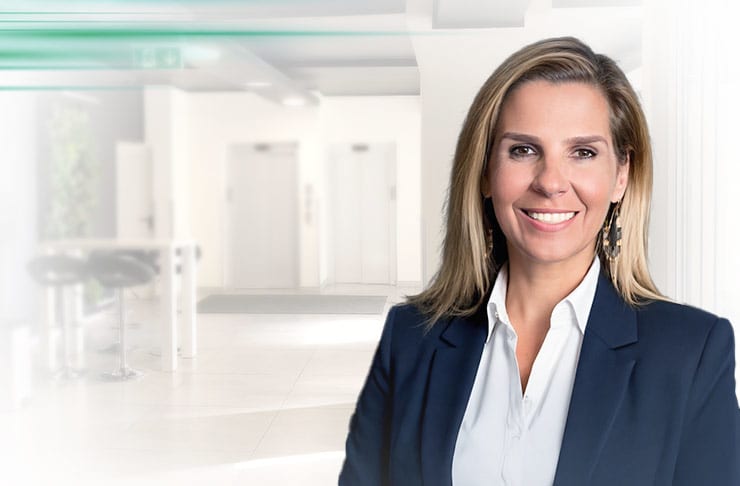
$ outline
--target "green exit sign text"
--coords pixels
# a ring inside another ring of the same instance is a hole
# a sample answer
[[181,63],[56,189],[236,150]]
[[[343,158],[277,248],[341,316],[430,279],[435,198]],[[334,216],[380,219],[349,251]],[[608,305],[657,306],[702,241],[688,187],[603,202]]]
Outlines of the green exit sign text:
[[182,59],[181,52],[179,47],[142,47],[134,49],[134,66],[141,69],[176,69],[182,67]]

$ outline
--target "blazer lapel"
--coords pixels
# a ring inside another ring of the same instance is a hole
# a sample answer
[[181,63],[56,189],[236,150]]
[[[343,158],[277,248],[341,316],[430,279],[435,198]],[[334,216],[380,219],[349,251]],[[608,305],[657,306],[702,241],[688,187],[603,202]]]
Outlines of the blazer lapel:
[[421,462],[423,482],[424,486],[451,486],[452,480],[451,475],[453,455],[458,431],[461,424],[477,371],[487,332],[487,298],[473,316],[453,318],[439,336],[439,340],[431,358],[430,371],[421,434]]
[[637,325],[635,311],[624,302],[603,272],[600,276],[594,300],[584,335],[555,478],[554,486],[584,486],[592,484],[591,478],[618,409],[624,397],[635,363],[634,354],[636,347],[629,345],[637,342]]

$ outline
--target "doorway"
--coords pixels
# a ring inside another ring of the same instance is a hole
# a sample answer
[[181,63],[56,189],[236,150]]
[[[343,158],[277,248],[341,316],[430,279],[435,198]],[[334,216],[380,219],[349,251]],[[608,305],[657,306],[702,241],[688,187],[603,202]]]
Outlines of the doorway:
[[117,142],[116,147],[116,234],[117,238],[136,239],[147,239],[153,237],[155,228],[154,205],[153,166],[150,147],[142,143],[132,142]]
[[226,242],[228,246],[225,276],[226,285],[233,288],[296,288],[298,281],[298,264],[297,171],[297,143],[265,143],[261,144],[239,144],[230,146],[227,156],[226,186],[227,220]]

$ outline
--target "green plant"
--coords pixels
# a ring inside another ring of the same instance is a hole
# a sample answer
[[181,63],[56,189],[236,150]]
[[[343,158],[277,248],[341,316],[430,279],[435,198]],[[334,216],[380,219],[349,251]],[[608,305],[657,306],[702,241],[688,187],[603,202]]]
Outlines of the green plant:
[[48,127],[50,155],[49,160],[49,185],[47,213],[44,219],[43,234],[48,238],[84,237],[90,235],[95,207],[99,177],[99,164],[93,155],[93,140],[89,113],[78,107],[58,103],[52,106]]

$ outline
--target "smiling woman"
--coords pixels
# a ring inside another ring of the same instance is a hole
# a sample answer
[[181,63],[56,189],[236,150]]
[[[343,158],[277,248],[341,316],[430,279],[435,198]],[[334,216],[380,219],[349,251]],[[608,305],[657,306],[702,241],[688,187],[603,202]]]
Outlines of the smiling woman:
[[733,333],[728,321],[698,309],[673,303],[659,293],[648,272],[646,253],[652,165],[647,125],[637,97],[617,63],[572,37],[537,41],[512,55],[487,80],[473,102],[460,135],[452,169],[442,264],[430,287],[391,310],[350,426],[339,485],[470,486],[487,484],[637,486],[738,485],[739,454],[737,431],[740,419],[735,395]]

